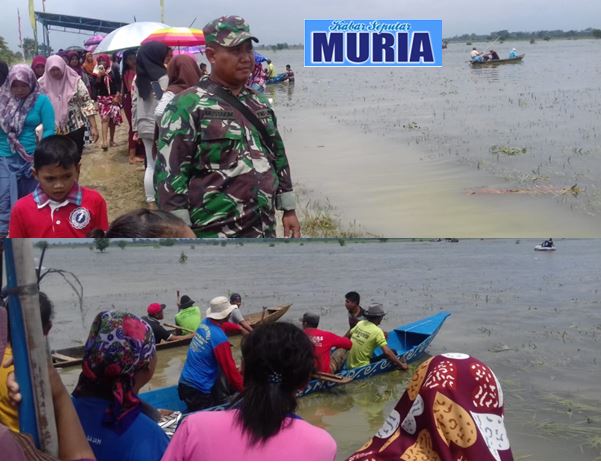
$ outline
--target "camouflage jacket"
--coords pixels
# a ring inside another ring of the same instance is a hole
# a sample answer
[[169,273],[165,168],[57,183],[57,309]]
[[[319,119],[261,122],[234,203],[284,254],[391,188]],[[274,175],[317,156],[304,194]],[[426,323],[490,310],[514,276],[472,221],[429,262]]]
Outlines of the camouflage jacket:
[[167,107],[160,123],[157,158],[154,178],[158,206],[179,216],[190,224],[198,237],[275,237],[275,209],[290,210],[295,209],[295,200],[287,157],[282,139],[277,129],[277,122],[266,97],[244,88],[238,97],[265,125],[274,142],[274,153],[263,143],[259,131],[236,109],[210,91],[197,86],[178,95]]

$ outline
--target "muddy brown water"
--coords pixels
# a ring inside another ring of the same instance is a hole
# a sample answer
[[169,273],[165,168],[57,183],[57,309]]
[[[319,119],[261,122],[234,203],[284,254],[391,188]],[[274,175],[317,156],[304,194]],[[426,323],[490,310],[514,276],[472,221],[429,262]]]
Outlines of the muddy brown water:
[[[593,40],[494,43],[494,48],[504,57],[513,46],[526,55],[523,63],[472,70],[466,61],[472,46],[453,43],[443,52],[443,68],[362,68],[303,68],[303,51],[293,50],[270,53],[278,69],[290,62],[296,74],[296,85],[269,86],[267,92],[274,100],[295,178],[319,197],[327,197],[349,221],[355,220],[368,231],[388,237],[430,237],[435,234],[447,237],[537,237],[549,234],[568,237],[598,237],[601,230],[601,133],[599,129],[601,88],[597,77],[601,71],[601,62],[590,58],[599,54],[600,42]],[[566,190],[575,184],[577,197]],[[483,49],[487,44],[472,44]]]
[[[308,192],[299,200],[304,204],[312,200],[328,200],[336,209],[344,225],[354,223],[364,232],[387,237],[540,237],[599,237],[601,233],[601,134],[598,123],[601,116],[600,61],[591,58],[599,55],[599,40],[563,40],[537,43],[511,42],[492,44],[503,57],[514,46],[527,57],[519,64],[472,70],[466,61],[472,46],[453,43],[443,52],[443,68],[362,68],[303,68],[302,50],[267,52],[280,72],[288,62],[296,72],[296,85],[268,86],[266,94],[272,98],[289,157],[294,181]],[[125,145],[127,125],[125,121],[117,135],[120,146],[103,153],[97,145],[83,155],[82,183],[98,188],[108,200],[110,218],[144,205],[143,173],[128,165]],[[487,44],[473,43],[483,49]]]
[[[82,343],[96,312],[112,307],[142,315],[149,302],[166,302],[166,321],[173,322],[177,289],[195,299],[205,309],[213,296],[239,291],[243,299],[243,311],[256,311],[266,304],[294,303],[284,319],[295,323],[306,310],[321,313],[321,328],[343,333],[347,325],[343,297],[350,289],[360,291],[364,305],[374,300],[382,302],[388,313],[382,327],[387,329],[444,309],[453,312],[432,344],[428,353],[467,352],[489,364],[501,381],[506,397],[506,425],[515,457],[525,459],[594,459],[600,456],[601,401],[601,295],[599,291],[601,240],[557,240],[557,253],[534,253],[534,240],[462,240],[458,243],[381,241],[358,243],[319,242],[237,243],[181,245],[170,247],[111,247],[103,254],[84,247],[49,249],[43,266],[68,270],[76,274],[84,286],[83,314],[71,289],[58,275],[49,275],[40,286],[55,301],[56,313],[49,343],[54,350]],[[328,430],[337,440],[340,458],[345,458],[376,432],[391,408],[400,397],[411,373],[393,372],[300,400],[300,415]],[[176,384],[185,359],[186,348],[160,352],[158,369],[148,388]],[[63,379],[72,387],[78,375],[78,368],[62,370]],[[178,263],[183,252],[188,258],[185,264]]]

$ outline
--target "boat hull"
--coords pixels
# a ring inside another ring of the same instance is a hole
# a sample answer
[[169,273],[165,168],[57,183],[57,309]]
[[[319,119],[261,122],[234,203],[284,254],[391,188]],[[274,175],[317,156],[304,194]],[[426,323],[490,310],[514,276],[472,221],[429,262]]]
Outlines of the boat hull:
[[[253,327],[263,324],[276,321],[279,319],[288,311],[292,304],[286,304],[278,306],[266,308],[264,310],[245,315],[245,319]],[[56,351],[52,353],[54,367],[62,368],[81,364],[84,353],[84,346],[76,346]],[[189,345],[194,334],[188,334],[185,338],[172,341],[164,341],[156,345],[157,350],[164,350]],[[237,334],[234,331],[229,335]]]
[[505,64],[514,64],[521,63],[525,55],[526,54],[522,54],[515,58],[511,58],[495,60],[491,60],[482,62],[470,61],[470,65],[475,68],[484,67],[495,66]]

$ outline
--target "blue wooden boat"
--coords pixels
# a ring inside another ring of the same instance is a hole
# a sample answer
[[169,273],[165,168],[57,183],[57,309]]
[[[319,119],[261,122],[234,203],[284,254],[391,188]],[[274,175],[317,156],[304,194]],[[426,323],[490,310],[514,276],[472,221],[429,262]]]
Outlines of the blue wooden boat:
[[266,85],[277,84],[282,82],[286,80],[288,75],[284,72],[277,75],[272,78],[271,78],[266,81]]
[[[404,325],[399,326],[388,333],[388,345],[397,355],[405,357],[407,363],[417,360],[426,350],[442,326],[445,320],[450,316],[450,312],[442,311],[432,316]],[[140,398],[156,408],[168,410],[185,412],[187,408],[184,402],[180,400],[177,391],[177,385],[140,393]],[[356,380],[362,379],[393,370],[393,366],[379,347],[374,353],[372,364],[363,367],[340,371],[339,375]],[[322,379],[313,379],[303,391],[299,392],[299,396],[304,396],[317,392],[327,390],[339,385],[339,383]],[[211,408],[216,410],[225,409],[227,405]]]

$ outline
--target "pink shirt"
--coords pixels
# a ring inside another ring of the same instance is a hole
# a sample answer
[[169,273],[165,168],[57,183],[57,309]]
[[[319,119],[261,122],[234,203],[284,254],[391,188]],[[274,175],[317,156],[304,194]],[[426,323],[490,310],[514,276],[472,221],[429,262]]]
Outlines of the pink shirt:
[[249,442],[248,435],[243,434],[241,427],[235,420],[235,410],[199,412],[189,416],[176,431],[164,455],[162,460],[276,460],[335,460],[337,446],[335,441],[328,432],[301,419],[289,418],[280,432],[263,443]]

